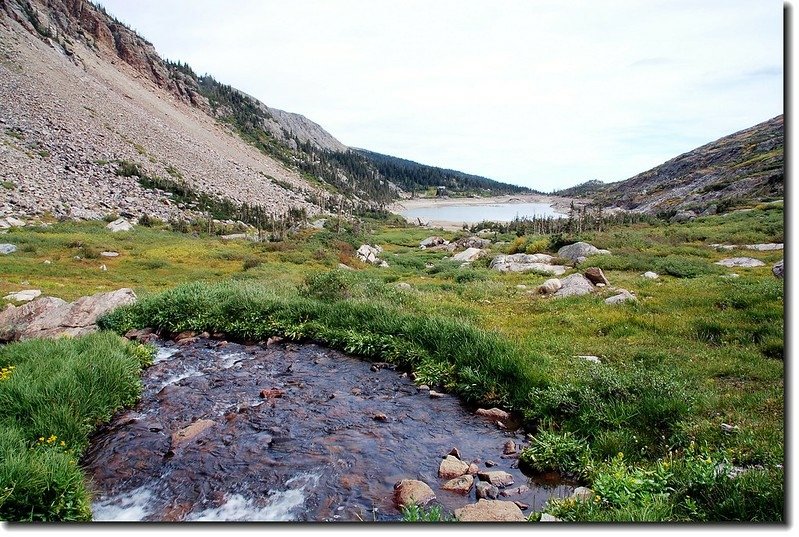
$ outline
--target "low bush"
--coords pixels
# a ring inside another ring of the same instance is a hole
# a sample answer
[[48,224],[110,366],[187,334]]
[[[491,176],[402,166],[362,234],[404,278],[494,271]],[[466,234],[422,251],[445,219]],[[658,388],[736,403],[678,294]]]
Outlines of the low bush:
[[587,443],[570,432],[562,433],[544,430],[531,437],[529,446],[522,451],[519,458],[521,464],[536,472],[557,471],[563,473],[575,475],[580,475],[587,466],[587,462],[590,457],[590,451]]

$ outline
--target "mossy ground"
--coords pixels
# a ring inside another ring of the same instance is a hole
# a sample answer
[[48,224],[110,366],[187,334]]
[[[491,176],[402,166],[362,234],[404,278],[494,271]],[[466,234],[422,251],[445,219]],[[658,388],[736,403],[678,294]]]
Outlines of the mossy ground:
[[[468,326],[503,344],[486,343],[486,357],[470,362],[451,360],[477,369],[465,375],[447,368],[436,353],[407,364],[431,382],[438,381],[472,401],[502,399],[543,431],[572,431],[588,442],[595,461],[609,466],[617,451],[623,451],[629,464],[647,466],[665,455],[696,446],[737,466],[763,465],[768,474],[764,486],[781,488],[784,457],[784,283],[772,276],[771,265],[782,258],[783,251],[717,251],[709,245],[784,241],[783,205],[773,204],[681,224],[639,224],[566,237],[570,241],[585,240],[614,254],[590,258],[583,266],[601,266],[612,285],[636,293],[638,303],[609,306],[602,301],[610,292],[555,301],[528,293],[549,277],[539,274],[497,274],[482,260],[465,269],[444,258],[448,253],[418,249],[419,241],[435,233],[451,239],[464,234],[369,222],[357,231],[306,230],[280,243],[251,243],[138,227],[133,232],[109,233],[101,223],[63,223],[44,228],[17,228],[2,237],[20,248],[1,260],[0,294],[31,287],[67,300],[128,285],[143,298],[188,282],[238,282],[268,291],[270,303],[282,317],[259,329],[286,329],[298,319],[284,312],[318,312],[318,323],[297,332],[370,353],[379,352],[389,326],[376,315],[394,315],[409,319],[435,318]],[[354,250],[361,243],[381,245],[390,268],[369,267],[355,260]],[[558,511],[584,519],[608,520],[627,514],[595,506]],[[723,258],[743,255],[765,261],[765,267],[730,269],[713,264]],[[349,312],[353,331],[361,331],[362,341],[334,324],[336,307]],[[606,375],[593,376],[577,355],[599,355]],[[659,497],[646,507],[668,520],[676,508]],[[493,253],[506,253],[515,235],[494,235]],[[501,360],[502,374],[489,374],[495,357],[507,352],[511,347],[515,364]],[[701,520],[682,505],[676,518]],[[445,325],[407,322],[410,331]],[[702,516],[736,518],[708,507]],[[640,275],[650,269],[662,274],[656,281]],[[97,257],[105,250],[120,252],[117,258]],[[737,426],[734,433],[723,432],[721,423]],[[357,269],[353,272],[336,269],[340,262]],[[395,288],[398,282],[410,283],[409,291]],[[758,514],[780,520],[781,513]]]

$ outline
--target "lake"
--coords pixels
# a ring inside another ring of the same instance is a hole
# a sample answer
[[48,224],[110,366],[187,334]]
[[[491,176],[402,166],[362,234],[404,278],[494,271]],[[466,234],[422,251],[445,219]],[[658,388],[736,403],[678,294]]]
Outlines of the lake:
[[445,205],[422,207],[404,210],[400,214],[408,220],[415,220],[419,218],[424,221],[433,220],[438,221],[476,223],[482,221],[489,221],[508,222],[513,220],[517,217],[552,217],[559,218],[565,216],[557,212],[547,203],[531,203],[501,203],[481,204]]

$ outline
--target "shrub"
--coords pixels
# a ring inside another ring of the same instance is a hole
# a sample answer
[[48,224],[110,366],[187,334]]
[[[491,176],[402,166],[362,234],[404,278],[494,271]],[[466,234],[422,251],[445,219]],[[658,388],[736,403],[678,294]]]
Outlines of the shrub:
[[250,269],[258,267],[262,264],[262,260],[256,257],[252,256],[248,256],[243,260],[242,265],[242,271],[246,271]]
[[520,455],[519,461],[535,472],[555,471],[577,475],[582,473],[590,456],[590,452],[587,443],[570,432],[560,433],[544,430],[531,437],[529,447],[525,448]]
[[301,292],[305,296],[325,301],[332,301],[341,300],[351,296],[350,285],[341,270],[336,270],[323,273],[312,274],[306,277],[304,282],[304,286]]

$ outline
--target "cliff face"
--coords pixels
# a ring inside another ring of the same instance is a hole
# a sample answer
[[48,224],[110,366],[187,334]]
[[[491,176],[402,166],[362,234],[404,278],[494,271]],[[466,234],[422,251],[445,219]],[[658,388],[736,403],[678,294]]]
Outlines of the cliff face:
[[784,194],[784,121],[781,115],[758,125],[727,136],[670,160],[661,165],[621,182],[606,185],[595,197],[596,201],[630,210],[653,213],[692,209],[698,212],[714,212],[715,208],[741,200],[754,201],[781,198]]
[[[81,0],[0,0],[0,123],[0,215],[36,216],[48,213],[58,217],[95,218],[114,212],[170,218],[197,215],[192,205],[152,185],[160,181],[180,182],[198,193],[224,198],[234,204],[258,205],[271,214],[283,214],[294,208],[313,213],[321,210],[315,201],[325,197],[296,171],[262,153],[210,116],[208,100],[200,94],[195,79],[173,68],[156,54],[153,46],[91,4]],[[133,164],[140,173],[130,174]]]

